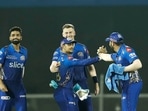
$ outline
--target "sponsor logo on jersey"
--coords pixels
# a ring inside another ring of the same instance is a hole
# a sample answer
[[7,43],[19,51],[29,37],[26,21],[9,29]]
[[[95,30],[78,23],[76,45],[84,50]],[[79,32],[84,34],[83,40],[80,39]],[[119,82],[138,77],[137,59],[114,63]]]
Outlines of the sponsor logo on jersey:
[[133,50],[129,47],[126,47],[127,52],[131,52]]
[[68,56],[68,59],[71,60],[74,58],[72,56]]
[[137,56],[136,55],[135,53],[131,53],[130,52],[129,57],[133,58]]
[[1,100],[10,100],[11,97],[9,96],[1,96]]
[[6,58],[9,59],[16,60],[18,58],[15,56],[11,55],[7,55]]
[[20,98],[22,98],[26,97],[26,95],[20,95]]
[[10,62],[9,65],[10,68],[23,68],[24,64],[22,63],[14,62]]
[[71,104],[76,105],[76,103],[71,101],[68,103]]

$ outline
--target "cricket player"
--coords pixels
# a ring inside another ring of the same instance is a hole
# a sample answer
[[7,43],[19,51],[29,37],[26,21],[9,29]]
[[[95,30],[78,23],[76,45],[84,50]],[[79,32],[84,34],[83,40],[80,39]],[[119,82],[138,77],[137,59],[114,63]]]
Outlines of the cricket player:
[[[87,66],[78,66],[74,68],[74,72],[72,73],[75,73],[73,81],[75,85],[76,84],[78,83],[83,89],[89,89],[88,83],[87,79],[88,80],[87,72],[89,73],[92,78],[92,79],[94,83],[94,89],[95,87],[94,91],[95,95],[99,94],[99,84],[98,79],[94,65],[93,64],[86,67]],[[79,59],[83,60],[81,59],[86,59],[90,58],[89,52],[87,48],[84,44],[77,42],[75,44],[74,50],[72,56],[75,58]],[[70,38],[74,40],[75,40],[76,33],[75,28],[73,24],[64,24],[62,27],[62,36],[65,38]],[[93,111],[93,106],[91,97],[90,97],[85,100],[81,101],[81,100],[77,98],[78,99],[79,111]],[[57,48],[55,51],[55,53],[52,60],[53,62],[57,60],[60,55],[60,48]]]
[[122,95],[121,99],[122,105],[122,111],[136,111],[138,100],[140,93],[142,89],[143,84],[142,80],[138,71],[141,67],[142,69],[142,64],[136,53],[134,49],[124,43],[124,39],[122,35],[118,32],[112,32],[108,38],[106,38],[106,41],[109,42],[109,45],[112,50],[113,48],[114,53],[110,54],[104,54],[99,52],[100,49],[104,47],[100,47],[98,50],[98,53],[100,58],[105,61],[111,61],[115,62],[118,66],[119,67],[124,67],[123,70],[124,73],[128,73],[129,78],[128,80],[124,80],[120,81],[122,90]]
[[[80,60],[73,57],[72,54],[76,43],[77,42],[71,39],[65,38],[61,41],[61,45],[60,56],[58,58],[58,61],[54,61],[57,60],[57,59],[56,55],[55,58],[53,57],[54,60],[52,62],[50,66],[50,71],[54,73],[54,72],[58,72],[58,76],[57,81],[58,87],[59,88],[55,89],[54,96],[54,98],[57,103],[59,106],[61,111],[79,111],[79,109],[77,105],[77,101],[74,96],[73,87],[74,86],[73,82],[73,78],[75,73],[73,73],[74,71],[74,67],[77,66],[84,66],[89,65],[95,63],[99,61],[99,57],[98,56],[93,58],[85,59],[80,59]],[[55,51],[54,55],[58,54]]]
[[12,111],[12,107],[16,108],[15,109],[15,111],[27,111],[27,110],[26,91],[24,87],[22,77],[23,79],[24,74],[25,66],[27,58],[27,49],[24,47],[20,45],[20,43],[22,40],[22,29],[16,25],[9,30],[10,34],[9,39],[11,43],[7,46],[4,46],[0,51],[0,111]]

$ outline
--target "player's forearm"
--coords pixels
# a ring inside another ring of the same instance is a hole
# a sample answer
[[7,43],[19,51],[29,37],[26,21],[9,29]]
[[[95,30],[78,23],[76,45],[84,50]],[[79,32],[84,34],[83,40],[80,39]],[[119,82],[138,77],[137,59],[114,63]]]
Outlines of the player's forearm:
[[92,79],[96,86],[97,84],[99,87],[98,81],[99,83],[97,75],[95,68],[95,66],[94,65],[90,65],[89,67],[88,65],[88,71],[89,73],[92,78]]
[[141,68],[142,68],[142,64],[140,60],[139,59],[135,60],[132,64],[129,65],[124,68],[124,72],[135,71]]
[[91,77],[96,76],[97,76],[96,71],[94,65],[91,65],[87,67],[89,73]]
[[100,53],[98,54],[100,59],[106,61],[113,61],[111,57],[111,54],[108,54]]

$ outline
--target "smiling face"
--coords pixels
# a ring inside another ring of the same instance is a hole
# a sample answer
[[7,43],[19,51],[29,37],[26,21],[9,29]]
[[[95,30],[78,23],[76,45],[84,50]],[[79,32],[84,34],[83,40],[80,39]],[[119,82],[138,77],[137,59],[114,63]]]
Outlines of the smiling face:
[[75,35],[75,30],[71,27],[67,28],[64,28],[62,34],[62,36],[66,38],[70,38],[74,40],[74,38],[76,34]]
[[69,23],[65,24],[62,26],[62,35],[64,38],[68,38],[74,40],[75,39],[76,31],[75,33],[75,28],[73,24],[67,24]]
[[22,39],[21,33],[19,31],[15,30],[13,31],[11,31],[10,34],[9,38],[10,42],[16,45],[20,43]]

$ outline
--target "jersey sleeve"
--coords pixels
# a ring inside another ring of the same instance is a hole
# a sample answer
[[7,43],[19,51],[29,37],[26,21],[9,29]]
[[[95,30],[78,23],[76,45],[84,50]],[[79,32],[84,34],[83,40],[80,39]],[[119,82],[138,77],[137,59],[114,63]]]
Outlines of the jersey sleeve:
[[113,60],[114,61],[116,61],[116,57],[117,53],[113,53],[112,52],[111,57]]
[[6,48],[4,47],[5,48],[1,48],[0,51],[0,64],[3,64],[6,56],[7,51],[6,53]]
[[21,45],[21,49],[25,57],[25,61],[24,64],[25,66],[28,58],[28,51],[26,47],[22,46]]
[[130,62],[128,63],[132,63],[134,60],[138,59],[138,57],[135,52],[133,48],[129,47],[126,47],[125,52],[125,58]]
[[85,58],[90,58],[90,55],[88,50],[86,46],[84,44],[83,47],[82,46]]
[[57,48],[54,52],[53,54],[52,61],[58,61],[58,60],[60,56],[60,48]]
[[79,60],[79,59],[68,60],[67,63],[69,66],[85,66],[93,64],[99,61],[99,57],[97,57],[99,56],[87,59],[83,59]]
[[[121,50],[123,51],[119,54],[121,54],[120,57],[121,56],[123,60],[122,61],[124,61],[125,64],[125,60],[127,64],[128,62],[129,64],[133,62],[134,60],[138,59],[138,57],[135,52],[134,49],[128,46],[126,46]],[[113,60],[114,61],[116,62],[117,60],[117,56],[119,56],[117,53],[113,53],[112,52],[111,57]],[[123,62],[122,62],[122,63],[123,63]]]

